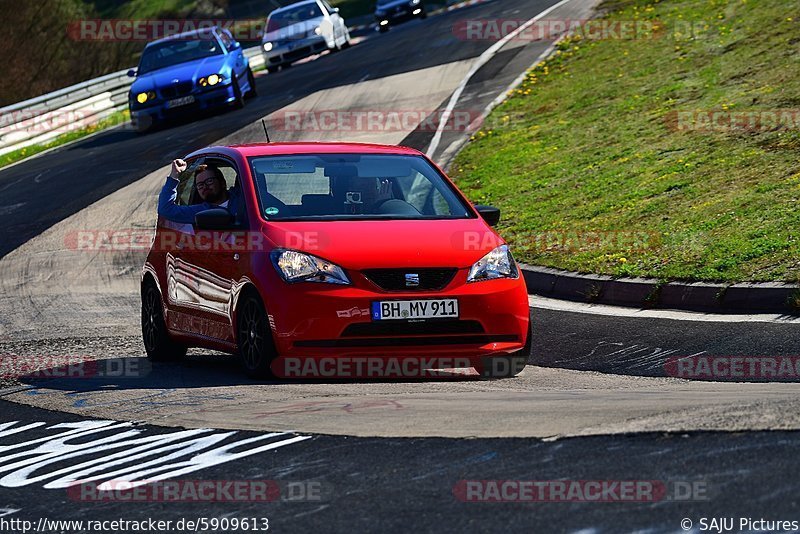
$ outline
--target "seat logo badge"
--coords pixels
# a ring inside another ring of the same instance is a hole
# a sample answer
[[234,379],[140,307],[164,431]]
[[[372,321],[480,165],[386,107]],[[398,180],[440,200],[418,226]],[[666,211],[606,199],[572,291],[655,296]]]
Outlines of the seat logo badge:
[[405,287],[419,287],[419,273],[406,273],[405,276]]

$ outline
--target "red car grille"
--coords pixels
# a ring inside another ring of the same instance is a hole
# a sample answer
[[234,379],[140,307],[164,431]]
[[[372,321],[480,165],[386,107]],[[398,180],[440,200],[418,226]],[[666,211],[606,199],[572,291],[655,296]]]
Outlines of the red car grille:
[[467,320],[460,321],[444,320],[417,322],[395,321],[379,321],[367,323],[356,323],[348,325],[342,333],[342,337],[360,337],[393,336],[448,335],[471,334],[481,334],[485,332],[479,321]]
[[455,336],[426,336],[371,338],[354,338],[330,340],[318,340],[298,341],[293,344],[298,347],[372,347],[387,346],[391,347],[410,346],[430,346],[497,343],[502,342],[520,342],[519,336],[510,334],[506,335],[488,335],[484,334],[462,335]]
[[[457,268],[406,268],[404,269],[369,269],[362,271],[365,277],[380,288],[386,291],[420,291],[441,290],[449,284],[457,272]],[[405,277],[412,274],[418,275],[418,285],[409,285]]]
[[388,321],[365,323],[355,323],[347,326],[339,339],[295,341],[294,345],[300,347],[362,347],[407,346],[477,344],[520,341],[518,335],[488,335],[478,321],[468,320],[435,320],[422,322]]

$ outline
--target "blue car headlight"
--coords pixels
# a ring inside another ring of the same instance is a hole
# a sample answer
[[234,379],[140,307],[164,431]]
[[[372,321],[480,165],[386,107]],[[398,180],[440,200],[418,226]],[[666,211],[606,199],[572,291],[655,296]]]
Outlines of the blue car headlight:
[[202,87],[208,87],[215,86],[223,82],[225,79],[223,75],[214,73],[207,76],[208,77],[203,77],[198,80],[198,84]]
[[133,93],[131,93],[132,99],[136,101],[139,104],[144,104],[151,101],[155,100],[156,96],[155,92],[151,91],[147,91],[145,92],[138,92],[134,98]]

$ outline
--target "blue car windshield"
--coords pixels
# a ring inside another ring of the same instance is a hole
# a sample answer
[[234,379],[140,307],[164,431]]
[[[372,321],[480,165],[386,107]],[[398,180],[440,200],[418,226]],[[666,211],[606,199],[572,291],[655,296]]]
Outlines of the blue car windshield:
[[459,219],[473,216],[452,186],[424,157],[407,155],[327,154],[267,156],[249,158],[256,184],[261,212],[267,220],[384,220]]
[[204,58],[224,54],[222,47],[212,35],[206,38],[181,40],[176,39],[150,45],[144,50],[139,65],[138,74],[142,74],[167,67]]

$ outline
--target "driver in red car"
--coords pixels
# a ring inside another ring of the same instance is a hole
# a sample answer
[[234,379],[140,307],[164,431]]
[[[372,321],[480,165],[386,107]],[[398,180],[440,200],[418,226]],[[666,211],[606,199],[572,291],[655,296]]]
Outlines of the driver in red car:
[[177,191],[180,175],[188,169],[187,162],[179,158],[172,161],[171,171],[159,195],[158,214],[167,219],[178,223],[193,224],[197,213],[215,207],[224,208],[236,215],[240,200],[239,189],[235,186],[227,190],[224,176],[219,168],[212,165],[198,165],[195,176],[195,184],[196,192],[203,203],[193,205],[181,206],[176,203],[178,195]]

